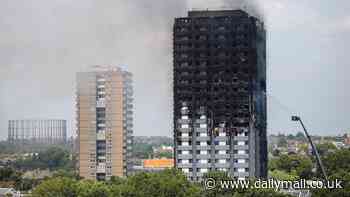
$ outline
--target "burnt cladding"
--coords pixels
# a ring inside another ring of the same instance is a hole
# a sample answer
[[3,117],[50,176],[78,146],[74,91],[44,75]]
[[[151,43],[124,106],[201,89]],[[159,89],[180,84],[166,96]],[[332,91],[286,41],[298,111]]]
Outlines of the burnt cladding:
[[[181,115],[181,108],[185,102],[189,110],[189,117],[195,119],[201,106],[211,113],[215,127],[224,121],[229,128],[252,127],[251,132],[255,132],[258,139],[249,139],[255,141],[255,166],[256,170],[255,175],[261,177],[266,177],[267,154],[266,133],[266,36],[263,22],[241,10],[225,10],[223,11],[190,11],[187,17],[175,19],[173,39],[174,90],[174,126]],[[175,126],[174,133],[175,140],[177,131]]]

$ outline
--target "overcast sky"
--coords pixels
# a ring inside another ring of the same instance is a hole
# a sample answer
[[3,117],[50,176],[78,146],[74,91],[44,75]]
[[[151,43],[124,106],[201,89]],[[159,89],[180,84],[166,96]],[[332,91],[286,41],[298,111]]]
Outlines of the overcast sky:
[[[134,73],[135,105],[134,135],[158,135],[171,136],[172,100],[171,78],[172,74],[172,25],[175,17],[186,16],[189,9],[194,8],[216,9],[221,7],[232,8],[239,8],[244,1],[216,0],[106,0],[49,0],[0,0],[0,138],[7,138],[7,120],[12,119],[53,118],[68,119],[71,136],[75,117],[75,73],[91,65],[111,65],[120,66]],[[348,86],[350,69],[348,49],[350,45],[350,1],[346,0],[256,0],[256,2],[243,4],[257,4],[258,16],[264,16],[268,35],[268,121],[269,133],[295,132],[299,129],[298,125],[290,121],[290,115],[294,112],[302,116],[312,134],[340,134],[350,130],[349,107],[350,94]]]

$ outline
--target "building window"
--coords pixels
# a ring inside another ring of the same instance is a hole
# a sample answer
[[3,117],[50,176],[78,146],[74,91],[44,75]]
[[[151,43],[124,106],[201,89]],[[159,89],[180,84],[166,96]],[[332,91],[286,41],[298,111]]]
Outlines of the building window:
[[224,150],[219,150],[218,154],[221,155],[225,155],[226,153],[226,151]]
[[200,137],[207,137],[208,136],[207,133],[200,133]]
[[226,132],[219,132],[219,136],[226,136]]
[[246,150],[238,150],[238,152],[236,153],[241,154],[247,154]]
[[226,159],[220,159],[219,158],[218,163],[223,164],[227,163],[226,162]]
[[182,133],[181,136],[184,137],[189,137],[189,133]]
[[181,128],[189,128],[189,125],[187,124],[183,124],[182,123]]
[[208,160],[204,159],[202,159],[198,162],[202,164],[207,164],[208,162]]

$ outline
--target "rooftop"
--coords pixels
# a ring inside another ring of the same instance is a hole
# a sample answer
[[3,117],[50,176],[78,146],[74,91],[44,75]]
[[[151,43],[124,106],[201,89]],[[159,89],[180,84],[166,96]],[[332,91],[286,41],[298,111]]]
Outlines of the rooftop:
[[248,13],[242,10],[211,10],[207,9],[209,10],[193,10],[188,12],[188,17],[217,17],[228,16],[232,16],[239,17],[237,16],[247,17],[249,16]]

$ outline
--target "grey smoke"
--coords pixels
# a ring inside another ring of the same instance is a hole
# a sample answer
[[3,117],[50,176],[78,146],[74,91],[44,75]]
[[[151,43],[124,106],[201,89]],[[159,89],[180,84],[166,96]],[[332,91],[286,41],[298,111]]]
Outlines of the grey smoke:
[[[135,119],[139,124],[135,124],[136,133],[147,135],[156,133],[165,135],[169,134],[169,121],[159,121],[159,115],[170,119],[171,114],[166,112],[171,111],[170,97],[170,84],[169,80],[171,69],[171,34],[173,17],[184,15],[187,6],[185,1],[154,1],[150,2],[142,1],[74,1],[53,1],[49,2],[43,0],[33,2],[11,1],[2,2],[0,27],[2,32],[1,43],[1,94],[0,113],[2,118],[0,123],[2,137],[6,136],[6,129],[7,119],[38,118],[61,118],[74,120],[74,113],[75,73],[91,65],[111,65],[122,66],[134,73],[135,89],[135,105],[137,109]],[[155,123],[159,127],[152,127]],[[74,124],[71,120],[72,128]]]
[[264,13],[262,3],[264,2],[260,0],[203,0],[191,0],[193,1],[188,1],[189,8],[192,9],[199,9],[203,10],[208,9],[240,9],[245,11],[249,13],[249,14],[262,20],[264,20]]

